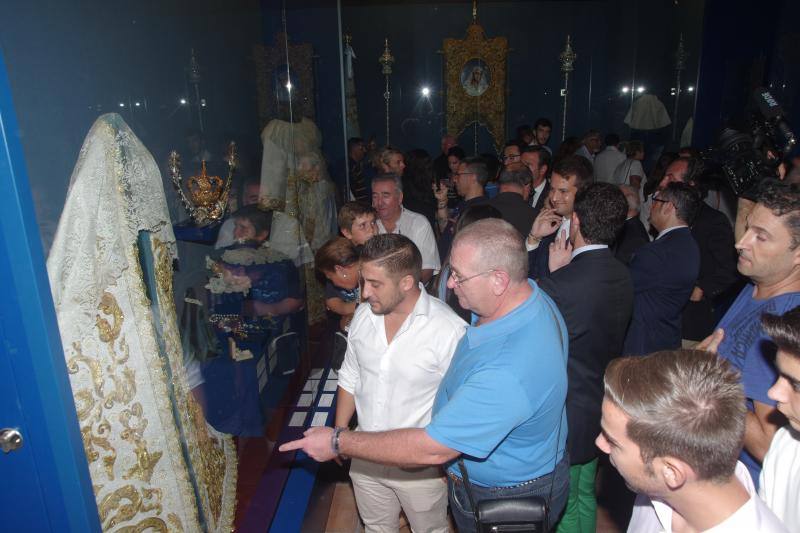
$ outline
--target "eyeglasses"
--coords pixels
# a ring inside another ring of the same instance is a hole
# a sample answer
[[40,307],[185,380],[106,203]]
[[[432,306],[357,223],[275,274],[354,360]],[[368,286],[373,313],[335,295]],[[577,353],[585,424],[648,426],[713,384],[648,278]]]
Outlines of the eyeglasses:
[[479,273],[465,278],[459,278],[455,272],[451,270],[449,276],[450,279],[452,279],[455,286],[459,287],[468,281],[483,275],[495,272],[495,269],[490,269]]
[[503,156],[503,160],[513,160],[518,159],[522,156],[519,154],[513,154],[509,155],[505,155]]

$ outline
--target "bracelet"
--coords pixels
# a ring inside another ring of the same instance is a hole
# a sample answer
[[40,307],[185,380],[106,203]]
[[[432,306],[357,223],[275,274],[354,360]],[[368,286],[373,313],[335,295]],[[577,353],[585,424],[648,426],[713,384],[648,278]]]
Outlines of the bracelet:
[[333,451],[336,456],[340,455],[339,443],[339,439],[340,433],[346,428],[340,427],[336,427],[332,435],[331,440],[331,447]]

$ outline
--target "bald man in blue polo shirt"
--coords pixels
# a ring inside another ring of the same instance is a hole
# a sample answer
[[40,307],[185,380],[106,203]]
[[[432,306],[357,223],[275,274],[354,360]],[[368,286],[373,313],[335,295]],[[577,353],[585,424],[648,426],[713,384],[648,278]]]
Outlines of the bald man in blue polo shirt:
[[448,284],[459,298],[460,306],[472,310],[476,319],[459,344],[437,394],[431,422],[426,428],[371,432],[316,427],[305,432],[305,438],[282,445],[280,451],[302,449],[317,461],[328,461],[340,455],[386,464],[407,465],[443,465],[447,468],[451,509],[459,531],[475,531],[475,522],[457,461],[462,458],[470,479],[470,489],[476,502],[487,499],[533,496],[549,497],[550,525],[556,521],[566,504],[569,485],[569,462],[565,449],[567,429],[564,409],[567,387],[567,328],[553,301],[527,277],[527,253],[518,232],[509,224],[499,219],[484,219],[465,227],[455,238],[451,253],[451,274]]

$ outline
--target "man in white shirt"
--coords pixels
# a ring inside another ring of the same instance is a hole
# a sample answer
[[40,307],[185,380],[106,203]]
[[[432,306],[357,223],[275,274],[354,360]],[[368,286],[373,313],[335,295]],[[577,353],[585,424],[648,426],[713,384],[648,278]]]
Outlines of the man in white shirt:
[[581,147],[574,153],[585,158],[590,162],[594,164],[595,154],[600,151],[602,145],[602,141],[599,130],[590,129],[583,137]]
[[778,347],[775,363],[778,373],[778,379],[768,392],[769,398],[777,402],[777,408],[789,420],[789,425],[778,430],[772,440],[763,462],[760,478],[759,494],[771,509],[784,523],[790,531],[800,531],[800,450],[800,307],[796,307],[781,316],[770,314],[763,315],[761,321],[765,331]]
[[619,164],[626,160],[626,155],[617,148],[621,140],[618,135],[614,133],[610,133],[605,136],[604,142],[607,147],[597,155],[594,161],[594,177],[596,181],[614,183],[613,177],[614,171]]
[[422,272],[421,279],[423,283],[427,283],[433,275],[440,267],[440,260],[435,238],[431,225],[425,216],[404,208],[402,204],[403,199],[402,180],[398,174],[381,174],[372,179],[372,204],[378,215],[378,234],[393,233],[405,235],[416,245],[422,256]]
[[[346,355],[338,376],[339,384],[335,425],[346,428],[355,411],[358,416],[359,430],[371,432],[405,428],[423,428],[430,422],[432,405],[440,383],[448,368],[455,349],[468,326],[446,304],[428,295],[420,285],[421,255],[412,241],[403,235],[387,234],[374,237],[365,243],[361,256],[362,298],[364,302],[357,310],[350,326]],[[404,510],[414,531],[447,532],[447,487],[439,467],[411,468],[389,467],[353,458],[350,471],[358,508],[367,532],[397,531],[400,508]]]
[[747,532],[788,532],[786,528],[757,495],[747,470],[737,459],[743,444],[746,412],[743,388],[737,374],[728,363],[711,353],[692,350],[660,351],[646,356],[617,358],[609,364],[604,377],[605,394],[602,406],[601,432],[596,441],[597,446],[607,454],[630,488],[638,493],[628,533],[669,533],[682,531]]

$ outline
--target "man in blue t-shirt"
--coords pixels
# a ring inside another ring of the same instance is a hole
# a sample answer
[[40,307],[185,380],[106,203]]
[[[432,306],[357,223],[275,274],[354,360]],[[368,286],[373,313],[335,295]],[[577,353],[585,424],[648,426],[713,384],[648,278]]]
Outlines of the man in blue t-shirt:
[[800,304],[800,187],[777,182],[769,182],[763,186],[754,207],[747,217],[745,232],[736,246],[739,256],[737,270],[752,281],[742,291],[718,325],[719,330],[711,336],[719,338],[721,328],[724,334],[717,351],[740,370],[748,407],[745,438],[741,459],[750,471],[753,480],[757,485],[764,456],[776,431],[786,421],[775,407],[775,403],[766,393],[778,377],[774,367],[775,347],[762,327],[760,320],[762,313],[781,315]]
[[[426,428],[373,432],[353,432],[340,428],[310,428],[303,439],[282,445],[280,451],[301,449],[320,462],[342,455],[385,464],[408,465],[442,464],[447,466],[450,504],[459,532],[476,530],[468,490],[476,502],[486,499],[539,496],[547,500],[550,514],[554,521],[565,507],[569,484],[569,460],[564,450],[567,433],[564,406],[567,388],[566,368],[568,336],[564,321],[552,300],[527,278],[527,253],[518,233],[510,224],[498,219],[484,219],[467,226],[456,235],[451,253],[449,287],[454,290],[462,307],[472,310],[476,320],[460,341],[434,402],[432,420]],[[458,459],[463,459],[470,483],[465,487]]]

